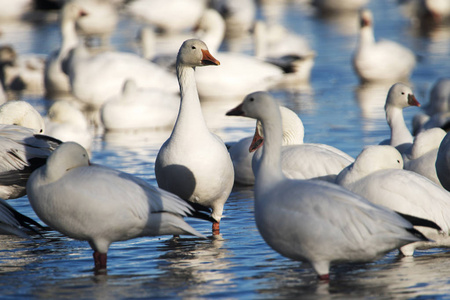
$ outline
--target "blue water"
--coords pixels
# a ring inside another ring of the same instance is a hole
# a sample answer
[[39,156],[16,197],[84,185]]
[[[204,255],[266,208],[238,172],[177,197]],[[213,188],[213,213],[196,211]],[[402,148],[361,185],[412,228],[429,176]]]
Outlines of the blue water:
[[[220,236],[206,240],[183,237],[175,241],[168,237],[144,238],[114,243],[109,250],[108,271],[106,275],[94,275],[92,252],[87,242],[73,240],[55,232],[48,232],[44,237],[27,240],[11,237],[0,237],[0,295],[2,299],[35,298],[54,299],[77,298],[95,299],[142,298],[222,298],[227,299],[322,298],[326,299],[395,298],[445,299],[450,297],[450,252],[444,249],[421,251],[413,258],[400,258],[395,250],[376,262],[333,266],[331,283],[319,282],[311,268],[305,263],[288,260],[268,247],[257,232],[253,217],[253,192],[251,187],[235,187],[227,202]],[[390,135],[383,109],[387,86],[360,86],[351,66],[350,60],[356,41],[357,19],[318,18],[305,4],[287,4],[279,15],[280,21],[290,29],[306,36],[317,53],[310,85],[301,89],[271,91],[281,103],[297,112],[305,125],[305,141],[330,144],[355,157],[365,145],[377,143]],[[400,12],[395,1],[383,0],[372,0],[369,6],[374,14],[376,36],[401,42],[422,57],[410,80],[419,102],[426,103],[430,87],[439,78],[450,74],[450,28],[444,28],[422,34]],[[170,132],[158,131],[138,135],[98,134],[95,139],[92,154],[92,162],[123,170],[143,178],[156,185],[154,173],[154,161],[159,148]],[[26,24],[1,25],[0,43],[12,43],[19,53],[48,53],[58,47],[59,37],[57,23],[48,21],[38,25]],[[223,102],[203,103],[205,117],[210,127],[226,141],[233,141],[251,134],[254,122],[223,116],[226,111],[235,106],[236,102]],[[134,39],[138,24],[128,20],[122,20],[111,43],[118,49],[124,51],[136,51]],[[9,202],[19,211],[38,220],[25,197]],[[49,102],[38,95],[22,95],[19,99],[25,99],[44,112]],[[210,224],[195,220],[187,220],[200,232],[210,235]],[[404,111],[407,125],[420,108],[408,108]]]

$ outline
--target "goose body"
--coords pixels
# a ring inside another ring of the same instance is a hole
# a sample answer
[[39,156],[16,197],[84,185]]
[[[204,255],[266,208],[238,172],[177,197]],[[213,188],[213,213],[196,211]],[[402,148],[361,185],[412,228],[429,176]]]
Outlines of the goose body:
[[423,249],[446,246],[450,247],[450,193],[426,178],[414,172],[402,169],[403,161],[400,154],[395,148],[385,145],[367,146],[356,159],[354,163],[345,169],[338,175],[336,182],[351,191],[364,197],[375,204],[384,206],[401,213],[432,221],[441,227],[442,233],[434,229],[417,227],[426,237],[436,242],[418,242],[401,248],[401,252],[405,255],[412,255],[415,249]]
[[226,114],[233,115],[241,115],[255,118],[261,121],[264,129],[265,143],[262,157],[256,169],[255,198],[255,221],[260,233],[269,246],[284,256],[296,260],[308,261],[321,278],[328,279],[330,264],[339,261],[363,261],[372,260],[386,252],[409,243],[425,239],[417,236],[410,223],[392,211],[373,204],[361,197],[337,185],[324,181],[296,180],[288,179],[283,175],[280,162],[281,140],[281,121],[278,105],[268,93],[256,92],[247,96],[242,104]]
[[442,186],[438,178],[436,170],[436,160],[439,147],[447,132],[439,128],[432,128],[421,132],[415,137],[410,153],[403,156],[404,160],[404,169],[418,173],[432,181],[436,184]]
[[385,104],[385,109],[386,119],[389,126],[391,135],[390,139],[382,141],[380,144],[394,146],[402,153],[408,150],[412,146],[413,138],[411,133],[405,123],[403,115],[403,109],[409,106],[420,106],[420,104],[415,97],[410,87],[407,86],[401,83],[396,83],[389,89]]
[[185,41],[182,45],[177,57],[177,74],[180,86],[181,102],[177,119],[170,137],[161,147],[155,162],[155,174],[159,187],[174,193],[186,200],[212,208],[212,217],[216,222],[213,226],[213,231],[218,232],[224,205],[232,189],[234,177],[233,165],[229,154],[222,140],[217,136],[209,131],[203,117],[196,87],[194,68],[206,65],[218,65],[219,63],[209,52],[205,43],[200,40],[194,39]]
[[96,109],[98,109],[104,104],[107,99],[120,94],[122,87],[126,80],[133,79],[139,87],[157,89],[170,93],[177,93],[177,82],[175,76],[162,68],[134,54],[130,53],[109,51],[91,55],[87,51],[81,44],[72,53],[68,63],[69,67],[69,77],[73,95],[83,103]]
[[353,56],[353,66],[357,74],[360,78],[362,82],[390,82],[408,79],[412,71],[415,66],[416,60],[414,53],[407,48],[393,41],[383,40],[376,42],[374,37],[373,28],[373,20],[372,13],[368,10],[362,10],[360,17],[361,26],[359,38],[356,50]]
[[123,90],[121,94],[110,99],[105,102],[100,111],[102,122],[106,130],[131,130],[171,128],[175,122],[179,106],[179,98],[177,95],[153,89],[139,89],[133,80],[127,80],[124,84]]
[[82,112],[71,102],[60,100],[53,103],[48,110],[47,118],[45,119],[46,129],[46,134],[47,134],[64,142],[71,141],[77,142],[89,151],[91,148],[93,138],[88,121]]
[[126,240],[138,237],[163,235],[182,234],[194,235],[200,237],[204,237],[184,221],[182,217],[194,214],[193,208],[180,198],[170,193],[152,186],[145,181],[132,175],[98,165],[91,165],[86,150],[78,144],[73,142],[66,142],[57,148],[49,158],[46,165],[36,170],[30,177],[27,184],[28,197],[32,207],[41,220],[54,229],[70,237],[75,239],[88,241],[94,252],[95,270],[106,269],[107,252],[111,242]]

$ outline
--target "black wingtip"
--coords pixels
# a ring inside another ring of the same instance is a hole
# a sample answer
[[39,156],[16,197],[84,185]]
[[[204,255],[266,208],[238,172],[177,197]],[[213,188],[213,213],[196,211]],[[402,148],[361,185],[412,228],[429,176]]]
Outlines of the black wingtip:
[[415,226],[420,226],[427,227],[435,229],[439,231],[442,231],[442,228],[434,222],[432,221],[417,217],[406,214],[404,214],[397,212],[397,214],[398,214]]

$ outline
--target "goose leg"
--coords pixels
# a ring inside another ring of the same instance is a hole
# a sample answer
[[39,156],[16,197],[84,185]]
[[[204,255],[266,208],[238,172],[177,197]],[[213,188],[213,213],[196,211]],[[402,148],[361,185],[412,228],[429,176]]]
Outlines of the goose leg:
[[96,271],[101,270],[105,270],[107,267],[107,254],[105,253],[101,253],[97,251],[94,251],[93,256],[95,265],[95,269]]
[[213,235],[219,235],[220,233],[220,222],[213,222],[212,227],[212,231]]

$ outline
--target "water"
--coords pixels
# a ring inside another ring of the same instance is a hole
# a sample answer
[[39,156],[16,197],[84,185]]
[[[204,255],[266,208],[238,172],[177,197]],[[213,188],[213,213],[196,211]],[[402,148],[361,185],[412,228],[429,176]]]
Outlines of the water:
[[[94,275],[93,270],[92,250],[86,242],[76,241],[54,232],[30,241],[12,237],[0,237],[0,294],[2,299],[35,298],[55,299],[76,298],[99,299],[132,298],[222,298],[226,299],[321,298],[328,299],[357,298],[400,298],[441,299],[450,298],[450,253],[444,249],[421,251],[413,258],[399,258],[396,250],[374,262],[333,266],[331,283],[319,282],[311,268],[307,264],[286,259],[269,248],[261,238],[255,226],[253,215],[253,192],[251,187],[235,187],[227,203],[220,236],[206,240],[183,237],[177,241],[166,237],[144,238],[112,244],[109,251],[108,271],[106,275]],[[317,53],[310,86],[295,90],[278,90],[272,92],[281,103],[297,112],[304,122],[307,142],[327,143],[340,149],[355,157],[364,145],[375,144],[389,136],[383,109],[387,86],[360,86],[351,66],[350,58],[356,43],[356,18],[318,18],[302,4],[290,4],[277,10],[272,8],[267,11],[289,28],[306,36]],[[400,41],[423,57],[412,75],[411,82],[419,102],[426,103],[428,90],[439,77],[448,76],[450,68],[450,29],[444,28],[423,34],[400,14],[395,1],[383,0],[372,0],[369,6],[375,15],[375,36]],[[156,184],[154,173],[154,161],[159,148],[170,132],[158,131],[135,135],[97,134],[92,151],[92,161],[134,174]],[[58,46],[59,37],[56,23],[51,21],[33,25],[24,23],[1,25],[2,33],[0,43],[12,43],[19,53],[38,53],[47,54]],[[208,125],[226,141],[234,141],[252,133],[254,121],[233,117],[225,117],[224,113],[239,102],[229,101],[202,103]],[[133,39],[138,26],[134,22],[122,20],[112,43],[121,51],[137,51]],[[38,220],[25,198],[9,201],[19,211]],[[44,112],[49,103],[39,95],[22,95],[21,99],[27,100]],[[210,235],[210,224],[195,220],[187,220],[200,232]],[[407,125],[420,108],[406,108],[405,115]],[[260,8],[258,15],[264,14]]]

